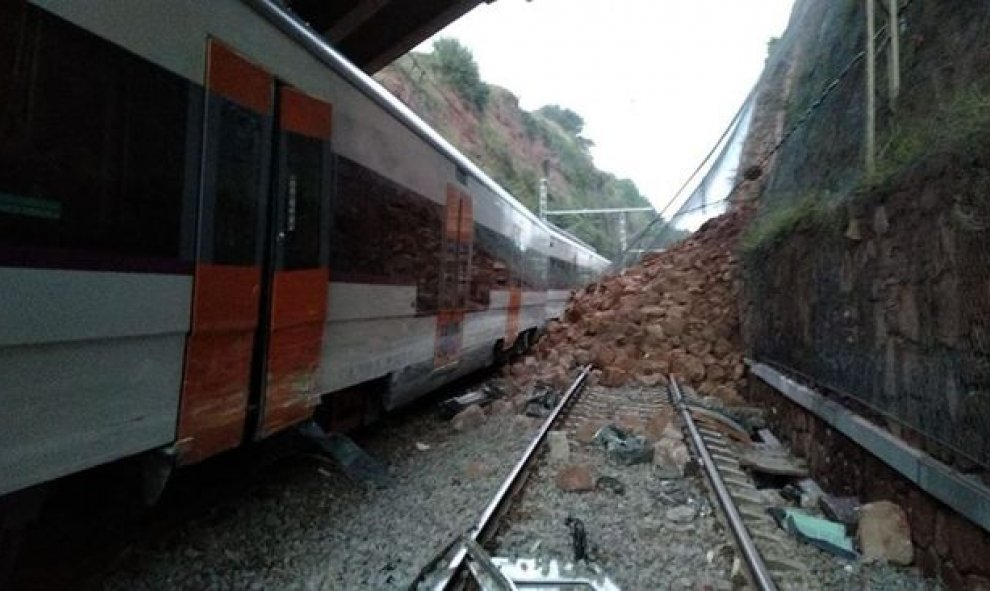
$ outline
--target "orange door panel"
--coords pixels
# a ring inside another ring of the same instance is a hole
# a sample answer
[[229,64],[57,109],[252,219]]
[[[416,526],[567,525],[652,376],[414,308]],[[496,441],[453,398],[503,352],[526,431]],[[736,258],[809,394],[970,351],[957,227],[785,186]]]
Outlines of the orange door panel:
[[213,39],[208,44],[205,159],[204,177],[192,305],[191,329],[188,337],[176,444],[180,463],[192,463],[239,445],[243,439],[249,394],[261,284],[258,226],[263,220],[267,177],[265,171],[269,140],[274,79],[265,71]]
[[275,197],[278,211],[272,265],[271,293],[261,419],[258,436],[263,437],[309,418],[320,399],[316,383],[326,318],[329,275],[324,251],[329,187],[327,171],[323,165],[331,134],[332,109],[330,105],[288,86],[279,89],[280,167]]
[[473,211],[471,197],[453,186],[448,184],[445,207],[443,247],[441,261],[439,310],[436,323],[434,367],[439,368],[457,363],[461,355],[464,325],[469,289],[473,240]]

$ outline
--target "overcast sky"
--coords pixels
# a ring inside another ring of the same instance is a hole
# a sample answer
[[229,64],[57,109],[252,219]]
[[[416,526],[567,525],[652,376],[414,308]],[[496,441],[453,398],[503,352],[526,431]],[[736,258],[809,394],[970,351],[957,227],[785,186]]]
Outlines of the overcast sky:
[[[762,70],[770,37],[780,35],[786,26],[793,0],[501,0],[481,5],[437,35],[456,38],[472,50],[484,80],[511,89],[528,111],[553,102],[572,109],[586,119],[585,136],[596,142],[592,152],[599,168],[633,180],[654,204],[664,205],[713,145],[747,95]],[[416,50],[430,51],[432,39]]]

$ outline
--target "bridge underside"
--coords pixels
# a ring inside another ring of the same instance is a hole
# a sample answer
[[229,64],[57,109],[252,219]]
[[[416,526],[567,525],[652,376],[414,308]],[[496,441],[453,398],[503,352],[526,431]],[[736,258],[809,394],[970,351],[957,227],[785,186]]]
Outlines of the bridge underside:
[[373,73],[411,49],[482,2],[491,2],[495,0],[285,0],[287,5],[324,36],[349,59],[366,72]]

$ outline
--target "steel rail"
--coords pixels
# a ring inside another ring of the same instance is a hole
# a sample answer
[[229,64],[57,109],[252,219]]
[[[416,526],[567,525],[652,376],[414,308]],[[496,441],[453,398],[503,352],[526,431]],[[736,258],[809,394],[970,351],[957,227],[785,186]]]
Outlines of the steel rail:
[[[561,399],[549,415],[536,436],[526,449],[521,458],[513,468],[481,515],[477,523],[465,536],[475,542],[484,543],[494,534],[499,517],[505,512],[511,499],[524,482],[523,478],[536,456],[537,451],[560,414],[573,397],[581,390],[591,370],[590,364],[583,367],[578,376],[565,392]],[[466,566],[467,549],[461,547],[446,566],[443,578],[432,588],[445,591],[456,588],[461,582],[459,575]]]
[[672,402],[680,414],[687,428],[693,444],[702,460],[704,470],[728,522],[730,528],[743,554],[757,588],[763,591],[777,591],[778,588],[774,582],[740,515],[736,506],[715,464],[687,407],[675,378],[670,376],[670,389]]

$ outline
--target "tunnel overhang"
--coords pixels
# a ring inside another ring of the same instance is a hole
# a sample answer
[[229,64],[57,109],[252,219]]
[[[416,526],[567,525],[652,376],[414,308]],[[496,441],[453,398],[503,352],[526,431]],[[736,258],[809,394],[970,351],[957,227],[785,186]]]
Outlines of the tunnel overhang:
[[366,72],[373,73],[413,48],[482,2],[489,3],[495,0],[286,0],[287,6],[306,21],[349,59]]

